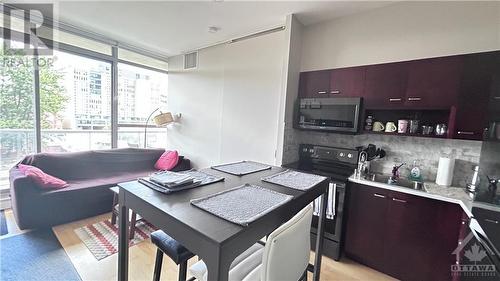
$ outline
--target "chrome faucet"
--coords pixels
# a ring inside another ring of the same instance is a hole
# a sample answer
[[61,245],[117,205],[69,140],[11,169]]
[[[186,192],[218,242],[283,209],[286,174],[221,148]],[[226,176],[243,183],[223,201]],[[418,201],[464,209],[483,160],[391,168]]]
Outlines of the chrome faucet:
[[500,184],[500,179],[497,179],[491,178],[488,176],[486,176],[488,180],[489,184],[488,188],[491,193],[495,194],[497,190],[497,186],[499,182]]
[[388,184],[396,184],[398,181],[400,177],[400,174],[399,169],[403,166],[407,164],[405,163],[403,163],[399,165],[394,165],[392,171],[392,175],[388,180]]

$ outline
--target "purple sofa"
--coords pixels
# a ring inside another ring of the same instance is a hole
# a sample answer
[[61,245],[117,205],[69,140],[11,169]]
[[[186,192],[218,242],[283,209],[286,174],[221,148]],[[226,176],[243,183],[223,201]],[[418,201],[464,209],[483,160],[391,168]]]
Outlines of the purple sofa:
[[[127,148],[125,149],[99,150],[69,153],[43,153],[26,156],[20,163],[35,166],[47,173],[60,178],[68,182],[69,186],[63,189],[46,191],[42,190],[33,184],[31,180],[21,173],[17,167],[13,167],[10,171],[10,190],[13,212],[20,229],[47,227],[101,214],[111,211],[113,195],[109,188],[119,183],[136,179],[142,176],[146,176],[155,171],[154,165],[165,149],[139,149]],[[173,171],[187,170],[191,168],[190,161],[182,157]]]

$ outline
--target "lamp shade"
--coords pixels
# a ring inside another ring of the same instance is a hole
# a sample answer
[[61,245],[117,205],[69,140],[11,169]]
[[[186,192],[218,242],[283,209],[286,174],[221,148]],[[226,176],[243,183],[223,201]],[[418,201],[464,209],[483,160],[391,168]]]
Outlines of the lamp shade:
[[165,113],[161,113],[154,117],[153,120],[157,126],[163,126],[168,124],[174,122],[173,116],[172,116],[171,112],[167,112]]

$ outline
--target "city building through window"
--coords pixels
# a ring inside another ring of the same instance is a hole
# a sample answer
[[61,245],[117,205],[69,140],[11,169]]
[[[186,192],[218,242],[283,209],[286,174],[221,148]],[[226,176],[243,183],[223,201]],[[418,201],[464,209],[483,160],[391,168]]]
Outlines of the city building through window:
[[[166,109],[168,80],[166,61],[109,45],[110,52],[102,52],[103,46],[102,42],[96,42],[99,52],[91,48],[92,40],[72,40],[71,42],[86,42],[82,45],[69,45],[66,41],[54,45],[53,54],[35,57],[28,56],[18,51],[14,53],[3,49],[3,41],[9,38],[1,38],[0,45],[0,83],[0,198],[3,190],[9,190],[8,170],[27,154],[39,152],[67,152],[120,147],[167,147],[166,138],[167,130],[163,128],[149,128],[146,146],[144,142],[144,128],[148,115],[157,108]],[[10,44],[23,46],[23,42],[10,42]]]

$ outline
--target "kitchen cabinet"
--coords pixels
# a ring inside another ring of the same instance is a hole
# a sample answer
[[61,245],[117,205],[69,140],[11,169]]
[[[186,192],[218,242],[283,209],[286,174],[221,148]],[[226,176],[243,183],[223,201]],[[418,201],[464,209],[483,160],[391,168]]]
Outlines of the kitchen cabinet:
[[299,93],[300,97],[318,98],[325,97],[358,97],[363,96],[365,72],[365,67],[349,67],[349,68],[304,72],[300,74]]
[[451,106],[456,105],[458,96],[463,65],[463,56],[452,56],[446,57],[413,61],[409,63],[408,80],[408,84],[406,89],[405,102],[405,107],[422,109],[437,108],[445,108],[449,109]]
[[408,62],[401,62],[399,63],[392,63],[367,66],[364,90],[364,103],[366,108],[401,108],[405,103],[405,92],[408,76]]
[[365,86],[365,103],[367,108],[392,108],[390,107],[413,109],[424,109],[449,108],[456,104],[459,90],[461,74],[463,65],[461,56],[454,56],[440,58],[419,60],[406,62],[382,64],[367,67]]
[[[488,52],[391,63],[306,72],[300,73],[299,96],[312,98],[327,97],[354,97],[358,96],[363,98],[364,110],[383,110],[416,111],[428,112],[438,110],[446,112],[448,118],[441,120],[430,120],[429,124],[446,123],[448,127],[448,133],[445,137],[449,138],[475,140],[483,140],[485,133],[485,129],[489,127],[488,121],[500,121],[500,51]],[[431,119],[424,116],[423,119]]]
[[330,74],[330,78],[329,97],[362,97],[364,93],[364,84],[365,74],[366,70],[365,67],[348,67],[350,68],[333,69]]
[[385,231],[385,225],[383,222],[387,213],[388,204],[387,203],[388,192],[386,190],[365,186],[358,188],[359,185],[349,183],[348,192],[348,210],[345,251],[351,257],[368,266],[376,269],[380,269],[384,267],[384,261],[382,257],[384,250],[384,246],[383,239]]
[[378,188],[365,185],[350,183],[348,187],[348,211],[346,227],[345,252],[351,258],[401,280],[451,280],[450,267],[455,261],[455,257],[451,254],[458,244],[462,214],[462,210],[458,205],[408,194]]
[[495,79],[498,79],[500,63],[498,59],[500,52],[489,52],[491,53],[473,54],[464,56],[464,72],[462,77],[456,110],[455,124],[452,126],[453,134],[453,138],[459,139],[482,140],[484,131],[488,126],[487,122],[488,112],[488,105]]
[[304,72],[300,74],[299,91],[299,97],[308,98],[315,98],[328,97],[330,90],[330,70],[323,70],[319,71]]

